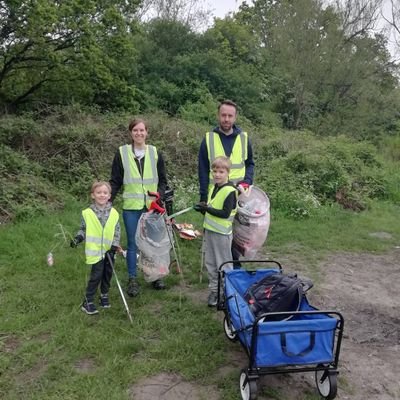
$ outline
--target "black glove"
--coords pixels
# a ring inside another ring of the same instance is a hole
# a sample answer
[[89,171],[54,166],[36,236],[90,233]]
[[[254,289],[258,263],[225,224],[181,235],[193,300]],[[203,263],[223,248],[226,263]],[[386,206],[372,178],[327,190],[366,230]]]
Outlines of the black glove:
[[114,258],[116,253],[118,249],[118,246],[116,246],[112,245],[110,249],[106,252],[107,255],[107,253],[113,258]]
[[194,210],[200,212],[204,214],[208,209],[207,203],[203,202],[201,202],[197,203],[197,204],[193,206]]
[[83,237],[81,235],[77,235],[74,239],[71,240],[70,245],[71,248],[76,248],[80,242],[81,243],[83,241]]

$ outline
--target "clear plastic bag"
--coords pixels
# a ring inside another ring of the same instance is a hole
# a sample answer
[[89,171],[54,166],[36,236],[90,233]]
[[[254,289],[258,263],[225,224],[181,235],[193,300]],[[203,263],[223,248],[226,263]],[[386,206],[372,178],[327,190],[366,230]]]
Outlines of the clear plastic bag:
[[257,252],[262,246],[267,238],[270,222],[270,202],[268,197],[259,187],[252,186],[249,192],[240,194],[238,198],[238,205],[237,212],[233,224],[233,245],[237,252],[248,259],[254,257]]
[[140,217],[135,237],[137,246],[140,251],[139,266],[143,271],[145,282],[153,282],[164,277],[169,274],[170,254],[171,245],[170,236],[167,230],[167,226],[162,215],[154,212],[146,212]]

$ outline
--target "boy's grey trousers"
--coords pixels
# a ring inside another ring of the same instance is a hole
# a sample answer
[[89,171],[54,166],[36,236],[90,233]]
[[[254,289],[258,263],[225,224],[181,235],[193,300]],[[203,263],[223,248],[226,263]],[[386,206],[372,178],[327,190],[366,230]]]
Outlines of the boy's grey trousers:
[[[210,231],[206,229],[204,234],[203,251],[205,255],[205,263],[208,274],[210,292],[217,293],[218,287],[218,270],[220,265],[224,262],[232,260],[232,254],[231,250],[232,240],[232,234],[226,235]],[[231,263],[224,265],[224,270],[232,269],[232,264]]]

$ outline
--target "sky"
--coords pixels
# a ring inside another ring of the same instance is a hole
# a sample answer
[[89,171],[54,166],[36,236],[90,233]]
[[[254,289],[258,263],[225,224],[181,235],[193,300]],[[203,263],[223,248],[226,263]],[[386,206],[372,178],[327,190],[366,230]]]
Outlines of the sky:
[[232,11],[237,11],[240,5],[243,1],[241,0],[219,0],[214,2],[210,8],[214,10],[213,13],[215,17],[223,18],[226,14]]

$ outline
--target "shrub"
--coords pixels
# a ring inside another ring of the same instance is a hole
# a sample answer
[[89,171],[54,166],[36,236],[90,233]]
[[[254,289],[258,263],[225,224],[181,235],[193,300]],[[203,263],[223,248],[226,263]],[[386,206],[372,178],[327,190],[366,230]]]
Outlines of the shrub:
[[38,165],[28,160],[22,155],[15,152],[6,146],[0,146],[0,185],[2,189],[2,198],[0,210],[0,222],[6,222],[12,220],[21,220],[26,219],[38,214],[43,214],[49,210],[59,208],[63,206],[63,194],[43,178],[42,173],[42,168]]
[[307,132],[299,132],[298,136],[293,132],[287,135],[282,134],[269,139],[264,145],[257,160],[256,172],[257,182],[270,193],[272,203],[290,215],[296,217],[302,217],[310,215],[321,204],[328,204],[336,201],[344,207],[356,210],[365,209],[368,198],[389,198],[387,174],[376,149],[372,144],[355,142],[343,137],[339,137],[335,139],[321,139]]
[[[28,114],[0,119],[0,166],[3,200],[0,212],[2,219],[23,218],[38,213],[43,213],[47,207],[60,208],[65,191],[86,201],[89,187],[94,179],[109,179],[112,161],[119,146],[131,142],[127,126],[134,116],[126,113],[101,114],[94,110],[84,110],[76,106],[48,110],[34,117]],[[366,207],[369,199],[376,198],[399,202],[400,175],[398,171],[396,150],[389,152],[390,146],[400,142],[394,137],[383,141],[381,145],[389,161],[381,159],[376,148],[370,143],[353,141],[345,137],[321,138],[307,131],[283,131],[278,128],[255,127],[239,114],[244,128],[249,131],[255,154],[255,183],[268,193],[273,207],[278,208],[291,217],[300,218],[310,216],[322,205],[338,202],[344,207],[360,210]],[[175,190],[175,208],[180,210],[198,199],[197,156],[200,143],[206,131],[210,129],[209,122],[197,122],[169,117],[162,112],[142,116],[149,124],[149,143],[156,145],[165,157],[170,184]],[[188,104],[185,112],[190,109],[196,114],[196,108]],[[206,108],[205,116],[211,109],[210,103]]]

